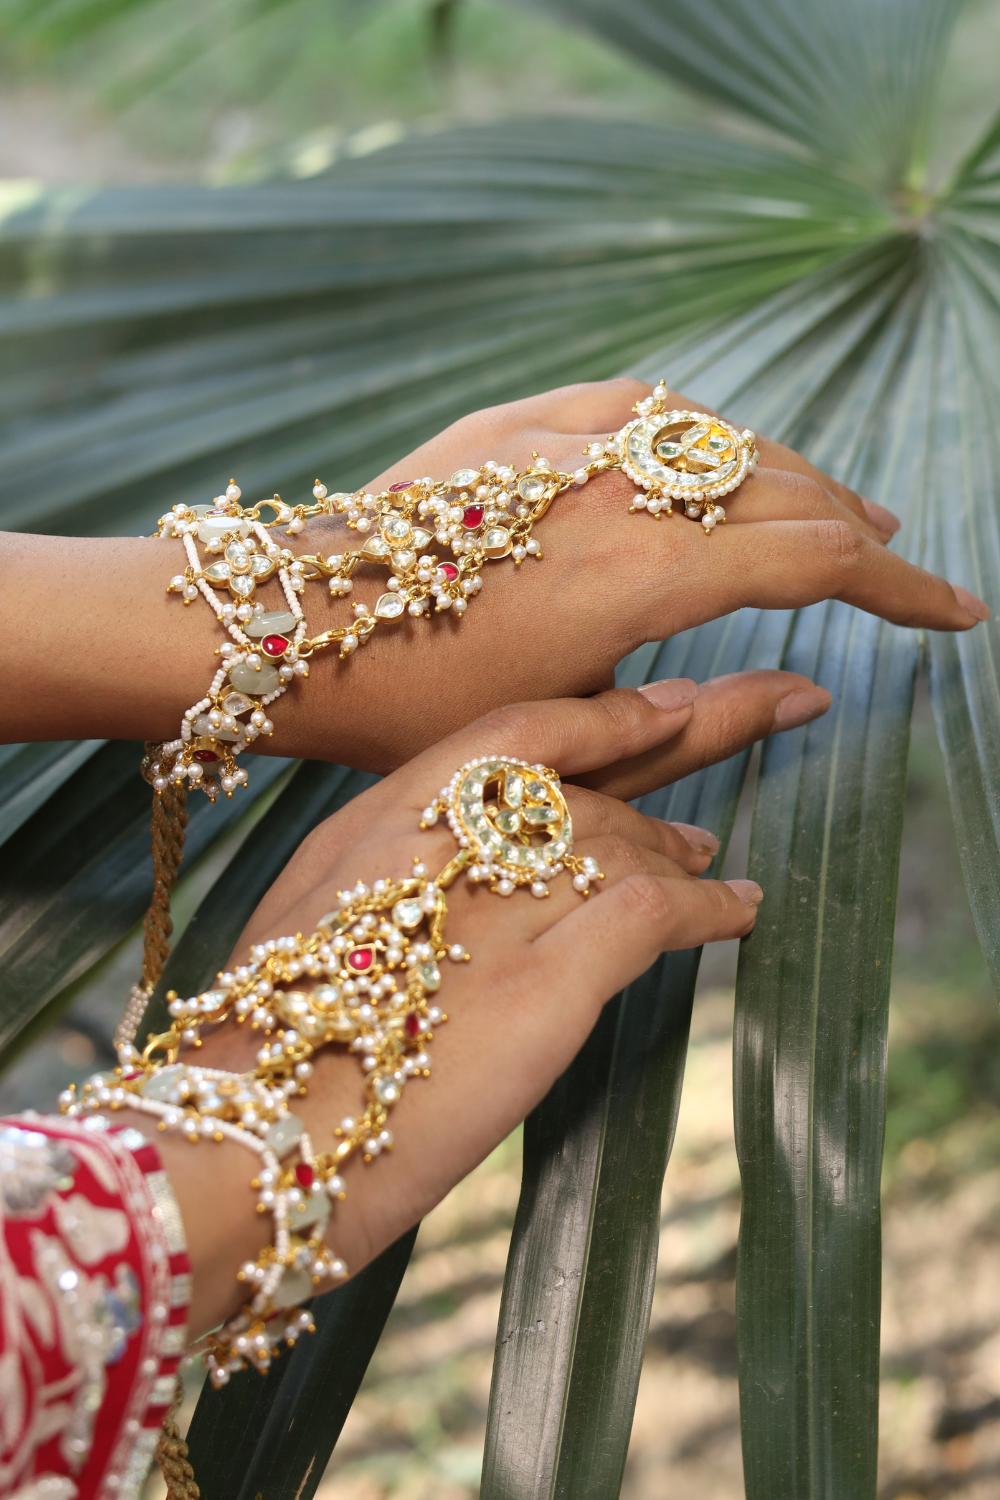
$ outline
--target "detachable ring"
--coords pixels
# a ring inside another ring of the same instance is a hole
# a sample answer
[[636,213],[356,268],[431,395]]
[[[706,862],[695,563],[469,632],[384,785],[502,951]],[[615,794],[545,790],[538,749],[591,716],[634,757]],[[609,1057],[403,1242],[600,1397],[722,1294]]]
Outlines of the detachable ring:
[[707,534],[727,518],[718,500],[738,487],[757,463],[756,435],[749,429],[739,430],[725,420],[703,412],[668,408],[666,388],[661,381],[652,395],[635,404],[636,417],[622,428],[616,438],[621,469],[644,493],[636,496],[632,510],[645,510],[656,517],[673,514],[674,501],[680,502],[686,517],[701,522]]

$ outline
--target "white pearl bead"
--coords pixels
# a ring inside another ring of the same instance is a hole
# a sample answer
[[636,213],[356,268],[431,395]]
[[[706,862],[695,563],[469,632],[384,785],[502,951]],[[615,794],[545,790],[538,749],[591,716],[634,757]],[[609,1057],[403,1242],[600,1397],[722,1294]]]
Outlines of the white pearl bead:
[[581,873],[573,876],[573,886],[577,891],[582,892],[589,889],[589,879],[587,875]]
[[501,896],[510,896],[514,891],[515,887],[513,882],[506,878],[502,878],[497,884],[496,889]]

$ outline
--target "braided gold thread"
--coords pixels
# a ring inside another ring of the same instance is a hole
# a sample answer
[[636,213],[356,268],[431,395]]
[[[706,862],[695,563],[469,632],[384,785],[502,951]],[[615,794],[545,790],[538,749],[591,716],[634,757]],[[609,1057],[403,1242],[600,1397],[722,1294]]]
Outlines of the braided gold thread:
[[199,1500],[200,1489],[194,1478],[194,1472],[188,1458],[188,1445],[181,1435],[175,1417],[182,1403],[184,1393],[182,1380],[178,1375],[173,1399],[164,1419],[155,1454],[156,1460],[166,1483],[168,1500]]
[[[153,891],[151,901],[143,920],[144,932],[142,974],[142,987],[151,993],[162,974],[170,951],[170,939],[173,929],[170,911],[170,897],[182,861],[188,815],[186,804],[187,789],[185,783],[169,782],[153,799],[151,834],[153,869]],[[146,743],[143,770],[145,776],[160,747],[154,743]]]

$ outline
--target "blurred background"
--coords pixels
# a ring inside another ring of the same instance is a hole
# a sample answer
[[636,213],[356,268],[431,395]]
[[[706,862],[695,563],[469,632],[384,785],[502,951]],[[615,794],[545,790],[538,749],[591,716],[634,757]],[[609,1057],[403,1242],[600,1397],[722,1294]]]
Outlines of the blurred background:
[[[28,180],[65,185],[181,181],[217,184],[276,176],[303,178],[449,123],[548,113],[669,121],[705,119],[709,107],[594,40],[494,0],[68,0],[0,0],[0,198]],[[883,1500],[953,1496],[982,1500],[1000,1494],[1000,1020],[966,902],[941,762],[923,690],[913,725],[891,1013],[888,1122],[883,1190],[885,1251],[881,1487]],[[623,1494],[629,1500],[737,1500],[742,1497],[733,1306],[740,1184],[732,1141],[731,1046],[735,945],[722,945],[703,961],[677,1141],[664,1186],[658,1282]],[[476,1497],[501,1284],[519,1184],[519,1141],[512,1137],[425,1222],[398,1302],[319,1494],[327,1500],[470,1500]],[[28,1044],[0,1082],[0,1110],[49,1106],[59,1088],[111,1059],[110,1036],[135,969],[135,936],[122,943],[76,995],[57,1029]],[[968,5],[949,60],[942,162],[969,140],[997,103],[1000,5]],[[233,849],[227,842],[178,893],[179,926]],[[744,874],[753,778],[742,805],[726,874]],[[713,114],[713,124],[746,134],[748,126]]]

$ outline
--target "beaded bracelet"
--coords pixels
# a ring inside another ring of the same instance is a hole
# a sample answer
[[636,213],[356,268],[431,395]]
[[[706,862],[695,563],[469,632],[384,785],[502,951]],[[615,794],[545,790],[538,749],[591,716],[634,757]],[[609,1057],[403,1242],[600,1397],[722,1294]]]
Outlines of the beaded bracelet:
[[[253,1294],[238,1314],[209,1337],[204,1353],[211,1380],[218,1386],[249,1364],[265,1372],[283,1340],[290,1346],[313,1322],[301,1304],[324,1280],[343,1281],[348,1268],[327,1246],[324,1238],[332,1203],[346,1197],[341,1170],[354,1154],[370,1162],[394,1144],[387,1117],[411,1079],[430,1075],[433,1030],[448,1019],[437,1002],[443,960],[464,964],[471,957],[461,944],[446,941],[447,889],[462,875],[503,898],[522,885],[544,900],[551,881],[566,871],[583,897],[604,877],[594,860],[574,855],[572,821],[555,771],[502,756],[486,756],[464,764],[421,816],[420,827],[427,830],[445,817],[459,850],[434,879],[418,858],[409,877],[355,884],[307,937],[296,934],[252,946],[246,964],[218,975],[215,987],[187,1001],[170,992],[171,1028],[149,1038],[142,1053],[129,1041],[118,1045],[119,1066],[59,1095],[60,1108],[70,1116],[129,1108],[156,1118],[159,1130],[177,1132],[191,1142],[232,1140],[257,1155],[261,1165],[252,1181],[259,1211],[272,1215],[274,1240],[237,1273]],[[335,1127],[333,1149],[317,1153],[288,1101],[306,1094],[316,1050],[337,1043],[357,1056],[365,1081],[365,1108]],[[206,1068],[181,1060],[182,1050],[201,1046],[201,1029],[232,1019],[261,1033],[263,1040],[252,1074]]]

